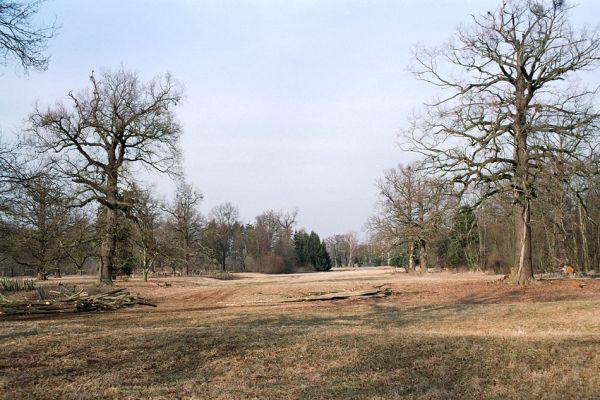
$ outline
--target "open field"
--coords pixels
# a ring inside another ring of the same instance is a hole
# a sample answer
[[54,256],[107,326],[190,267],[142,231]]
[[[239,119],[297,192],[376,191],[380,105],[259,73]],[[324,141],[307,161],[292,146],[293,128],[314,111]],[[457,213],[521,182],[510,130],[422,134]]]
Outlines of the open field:
[[[499,275],[435,273],[421,276],[395,273],[390,268],[367,268],[359,270],[277,276],[238,273],[235,280],[219,280],[208,278],[165,278],[146,283],[134,280],[116,284],[159,304],[158,309],[139,307],[115,312],[15,318],[0,320],[0,399],[54,398],[69,399],[115,398],[190,399],[353,399],[544,398],[600,399],[600,280],[541,281],[529,287],[516,287],[498,282]],[[366,289],[387,283],[395,292],[391,297],[283,304],[256,304],[312,293]],[[63,278],[62,282],[91,285],[91,279]],[[156,281],[172,283],[170,287],[157,287]]]

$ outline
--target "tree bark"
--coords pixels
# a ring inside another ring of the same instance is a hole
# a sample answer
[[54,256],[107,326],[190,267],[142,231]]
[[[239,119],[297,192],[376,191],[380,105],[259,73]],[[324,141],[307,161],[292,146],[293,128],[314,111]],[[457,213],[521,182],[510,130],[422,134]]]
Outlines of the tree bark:
[[515,279],[517,284],[526,284],[533,280],[532,250],[531,231],[530,219],[531,215],[529,200],[525,200],[525,205],[517,203],[516,208],[515,223],[518,255],[517,262],[518,267]]
[[[533,195],[529,159],[527,117],[528,105],[533,96],[532,85],[527,83],[523,72],[525,68],[519,68],[515,84],[515,106],[516,112],[512,128],[514,133],[514,169],[513,191],[515,206],[515,223],[516,253],[518,269],[515,279],[517,284],[526,284],[533,280],[533,273],[531,239],[531,228],[530,221],[531,217],[530,202]],[[516,64],[522,67],[524,62],[521,51],[517,51]]]
[[427,256],[428,258],[427,251],[427,244],[426,240],[421,239],[419,242],[420,244],[419,256],[420,260],[420,266],[422,271],[426,272],[428,267]]
[[115,230],[117,213],[116,209],[105,207],[106,214],[105,215],[105,228],[106,230],[103,237],[100,252],[100,269],[98,275],[98,283],[112,285],[113,270],[114,266],[113,264],[116,247],[116,234]]
[[409,264],[408,269],[409,267],[409,272],[411,271],[415,271],[415,243],[413,242],[411,242],[409,246]]
[[589,267],[589,248],[587,234],[587,228],[585,219],[583,213],[583,207],[580,200],[578,203],[578,211],[579,225],[582,242],[582,263],[580,267],[583,271],[588,272],[590,268]]
[[189,266],[190,262],[189,247],[189,241],[186,233],[184,240],[183,246],[184,258],[184,264],[185,272],[186,276],[189,276]]

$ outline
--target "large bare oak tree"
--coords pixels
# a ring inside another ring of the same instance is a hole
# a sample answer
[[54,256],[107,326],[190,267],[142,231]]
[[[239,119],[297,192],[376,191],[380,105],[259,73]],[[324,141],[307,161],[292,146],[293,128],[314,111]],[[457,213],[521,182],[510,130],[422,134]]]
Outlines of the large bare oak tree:
[[84,202],[96,201],[105,208],[105,221],[106,231],[102,240],[99,276],[99,282],[111,283],[116,242],[117,216],[119,212],[127,212],[132,205],[122,194],[135,166],[144,166],[163,173],[176,174],[179,169],[179,141],[181,129],[173,110],[181,101],[181,89],[170,75],[159,76],[147,83],[141,81],[136,74],[121,69],[115,72],[104,72],[97,79],[95,73],[90,76],[91,87],[77,94],[68,93],[69,105],[59,104],[44,110],[37,108],[30,118],[30,129],[39,150],[52,152],[56,170],[82,187],[85,193]]
[[459,29],[451,42],[444,47],[433,49],[416,48],[414,72],[418,78],[441,89],[441,96],[425,106],[424,112],[413,119],[411,128],[407,130],[406,148],[425,154],[432,167],[467,187],[474,187],[486,197],[511,191],[513,198],[516,245],[515,263],[518,267],[516,281],[521,284],[533,279],[531,224],[531,204],[536,195],[537,175],[552,159],[571,164],[588,157],[597,141],[597,115],[593,103],[594,90],[581,87],[574,79],[577,72],[590,71],[598,65],[600,43],[597,31],[587,29],[575,30],[568,21],[569,8],[564,1],[522,0],[505,0],[495,11],[473,17],[472,27]]

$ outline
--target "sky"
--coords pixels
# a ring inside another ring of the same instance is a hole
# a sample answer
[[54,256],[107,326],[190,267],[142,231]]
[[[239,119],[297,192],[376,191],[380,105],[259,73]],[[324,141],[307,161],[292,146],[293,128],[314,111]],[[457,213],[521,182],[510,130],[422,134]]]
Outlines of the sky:
[[[24,74],[13,65],[0,69],[0,129],[5,136],[17,133],[37,102],[42,106],[64,101],[68,92],[87,88],[90,72],[120,68],[137,71],[143,80],[169,71],[185,88],[185,99],[177,114],[184,131],[182,143],[186,180],[204,195],[203,214],[219,203],[230,202],[239,207],[242,218],[248,222],[266,209],[299,210],[298,225],[317,232],[322,237],[349,231],[362,231],[378,197],[375,182],[385,169],[413,160],[415,155],[402,152],[397,145],[399,132],[407,123],[407,115],[433,96],[432,89],[410,75],[411,49],[417,44],[434,47],[450,39],[457,26],[470,23],[470,16],[496,8],[500,0],[343,0],[217,0],[213,1],[171,0],[47,0],[38,17],[40,21],[57,21],[61,28],[49,44],[50,64],[47,71]],[[600,1],[579,0],[572,14],[574,25],[598,23]],[[174,184],[163,178],[151,177],[159,194],[167,198],[172,195]]]

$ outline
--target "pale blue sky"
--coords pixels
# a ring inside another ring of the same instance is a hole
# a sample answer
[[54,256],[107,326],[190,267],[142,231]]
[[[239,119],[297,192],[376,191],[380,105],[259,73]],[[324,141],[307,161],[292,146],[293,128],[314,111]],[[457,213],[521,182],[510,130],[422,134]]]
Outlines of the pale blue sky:
[[[185,168],[188,180],[206,196],[201,208],[205,213],[216,204],[228,201],[238,205],[246,222],[265,209],[299,209],[299,224],[324,236],[351,230],[360,231],[376,200],[374,182],[383,170],[411,158],[396,147],[397,133],[405,124],[407,114],[433,94],[427,86],[414,80],[407,70],[413,44],[438,45],[449,39],[456,25],[469,22],[469,15],[495,8],[499,0],[381,1],[299,0],[210,1],[174,0],[50,0],[43,6],[42,19],[56,19],[62,26],[58,36],[50,42],[51,64],[46,72],[34,72],[25,77],[10,66],[0,71],[0,127],[5,134],[17,131],[37,99],[42,105],[65,99],[67,92],[85,87],[91,70],[120,67],[137,70],[144,79],[169,71],[186,86],[186,99],[178,114],[184,128]],[[572,13],[574,21],[596,24],[600,13],[600,1],[580,0]],[[158,189],[164,195],[172,190],[172,185],[160,179]]]

